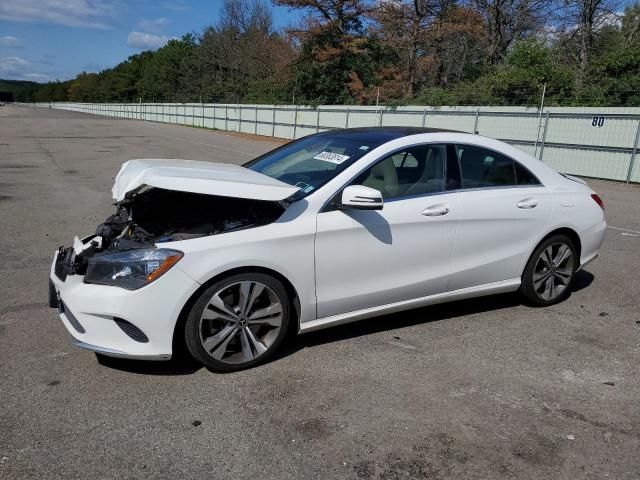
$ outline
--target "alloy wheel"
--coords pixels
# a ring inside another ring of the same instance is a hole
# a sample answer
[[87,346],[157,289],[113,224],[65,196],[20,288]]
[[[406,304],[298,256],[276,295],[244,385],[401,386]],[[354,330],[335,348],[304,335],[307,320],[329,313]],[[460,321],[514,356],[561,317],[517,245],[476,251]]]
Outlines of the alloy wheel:
[[263,355],[275,342],[281,329],[283,318],[282,300],[278,296],[269,286],[257,281],[243,280],[226,285],[215,293],[206,305],[200,317],[199,328],[201,345],[210,357],[221,362],[236,365],[252,361]]
[[573,276],[574,270],[574,262],[572,250],[567,244],[561,242],[557,242],[550,245],[542,251],[536,263],[533,274],[533,284],[536,294],[542,299],[546,301],[552,301],[559,297],[565,290],[568,286]]

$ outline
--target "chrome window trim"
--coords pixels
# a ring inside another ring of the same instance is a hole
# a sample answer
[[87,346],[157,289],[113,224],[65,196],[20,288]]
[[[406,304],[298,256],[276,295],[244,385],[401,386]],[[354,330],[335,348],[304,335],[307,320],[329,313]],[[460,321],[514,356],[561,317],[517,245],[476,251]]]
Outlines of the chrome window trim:
[[468,192],[490,190],[502,190],[506,189],[527,188],[546,188],[543,184],[539,184],[537,185],[506,185],[496,186],[476,187],[464,189],[457,189],[453,191],[465,193],[463,192]]
[[439,192],[435,192],[420,194],[406,196],[394,198],[389,200],[385,200],[385,204],[394,202],[400,200],[409,200],[415,198],[427,197],[452,193],[460,193],[476,191],[491,190],[498,190],[520,188],[546,188],[541,184],[539,185],[509,185],[501,186],[481,187],[465,189],[455,189],[447,190]]
[[398,201],[410,200],[418,198],[429,197],[448,194],[457,193],[459,190],[454,189],[450,190],[445,190],[438,192],[433,192],[418,194],[399,197],[394,198],[389,200],[385,200],[384,204],[392,203]]

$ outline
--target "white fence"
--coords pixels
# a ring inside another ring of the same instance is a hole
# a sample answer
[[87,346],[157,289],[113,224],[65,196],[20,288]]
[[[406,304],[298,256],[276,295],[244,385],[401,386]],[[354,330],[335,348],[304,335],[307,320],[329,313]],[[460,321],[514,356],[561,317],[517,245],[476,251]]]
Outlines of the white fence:
[[126,119],[145,120],[292,139],[331,129],[373,126],[424,126],[478,133],[506,141],[535,156],[559,171],[577,175],[640,183],[640,160],[636,159],[640,138],[640,108],[546,108],[541,112],[537,109],[522,107],[400,107],[396,108],[347,106],[325,106],[321,107],[223,104],[125,103],[91,104],[87,103],[48,103],[36,105]]

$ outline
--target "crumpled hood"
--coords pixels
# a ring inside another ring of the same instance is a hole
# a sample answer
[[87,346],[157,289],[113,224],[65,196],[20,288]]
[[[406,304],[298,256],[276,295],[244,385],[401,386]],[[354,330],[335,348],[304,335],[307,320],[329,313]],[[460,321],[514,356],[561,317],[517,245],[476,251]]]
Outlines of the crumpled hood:
[[292,186],[262,174],[237,165],[178,159],[137,159],[125,162],[116,177],[112,192],[113,198],[117,201],[123,200],[128,193],[135,191],[146,185],[163,189],[238,198],[272,201],[283,200],[299,190],[298,187]]

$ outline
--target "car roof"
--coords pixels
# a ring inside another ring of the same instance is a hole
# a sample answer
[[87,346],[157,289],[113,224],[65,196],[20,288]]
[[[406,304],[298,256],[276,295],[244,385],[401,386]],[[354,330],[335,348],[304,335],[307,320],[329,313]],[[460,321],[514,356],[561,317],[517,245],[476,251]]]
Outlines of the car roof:
[[320,134],[329,136],[342,138],[369,143],[382,144],[400,138],[413,135],[429,133],[438,133],[442,132],[457,133],[465,133],[457,131],[444,129],[421,127],[397,126],[385,126],[381,127],[368,127],[352,128],[331,130]]

